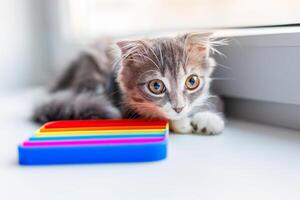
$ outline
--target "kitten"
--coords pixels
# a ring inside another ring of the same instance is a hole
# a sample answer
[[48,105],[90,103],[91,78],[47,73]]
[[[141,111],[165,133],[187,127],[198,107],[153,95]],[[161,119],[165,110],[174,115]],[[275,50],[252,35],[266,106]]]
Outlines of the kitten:
[[[212,45],[210,34],[189,33],[175,37],[150,39],[116,42],[120,50],[120,55],[114,54],[109,50],[113,45],[112,41],[101,42],[89,50],[83,53],[74,61],[52,89],[52,98],[47,102],[39,106],[36,110],[34,116],[35,121],[40,122],[67,119],[92,119],[125,118],[161,118],[170,120],[170,127],[172,131],[182,133],[216,134],[221,133],[224,128],[224,120],[219,108],[221,104],[210,95],[209,91],[212,73],[216,63],[210,56]],[[116,58],[118,62],[114,65]]]

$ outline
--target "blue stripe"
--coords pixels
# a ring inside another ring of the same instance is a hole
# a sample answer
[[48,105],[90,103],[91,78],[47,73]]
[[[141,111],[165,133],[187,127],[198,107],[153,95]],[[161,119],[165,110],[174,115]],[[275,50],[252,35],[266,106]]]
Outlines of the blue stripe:
[[129,135],[125,134],[119,135],[93,135],[75,136],[59,136],[41,137],[30,137],[29,140],[32,141],[37,141],[54,140],[77,140],[86,139],[111,138],[132,138],[149,137],[161,137],[166,135],[164,134],[159,133],[155,134],[133,134]]

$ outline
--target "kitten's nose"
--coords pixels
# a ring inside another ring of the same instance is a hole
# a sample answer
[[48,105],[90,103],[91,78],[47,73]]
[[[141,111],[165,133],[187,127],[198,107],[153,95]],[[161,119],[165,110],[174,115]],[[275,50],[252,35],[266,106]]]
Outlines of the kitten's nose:
[[185,107],[181,106],[183,107],[174,107],[173,109],[178,113],[180,113],[183,109]]

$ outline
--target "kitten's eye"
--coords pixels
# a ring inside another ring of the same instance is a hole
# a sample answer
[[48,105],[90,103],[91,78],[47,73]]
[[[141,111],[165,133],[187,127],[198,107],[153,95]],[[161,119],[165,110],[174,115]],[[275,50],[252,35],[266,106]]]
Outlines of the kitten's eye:
[[161,94],[165,92],[165,87],[164,83],[161,80],[157,79],[153,79],[155,80],[151,80],[148,84],[148,87],[151,92],[158,95],[159,94]]
[[196,89],[200,84],[200,80],[197,75],[193,75],[189,76],[186,80],[185,84],[187,89],[192,90]]

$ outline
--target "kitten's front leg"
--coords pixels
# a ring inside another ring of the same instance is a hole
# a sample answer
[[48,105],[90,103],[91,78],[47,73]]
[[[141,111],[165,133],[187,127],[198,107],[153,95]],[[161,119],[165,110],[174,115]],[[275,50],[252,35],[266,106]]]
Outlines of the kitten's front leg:
[[172,132],[177,133],[192,133],[193,129],[193,127],[191,123],[191,118],[186,117],[176,120],[171,120],[170,123],[170,128]]
[[224,119],[219,115],[215,113],[208,111],[204,111],[206,112],[199,112],[195,114],[191,117],[186,117],[176,120],[171,120],[170,123],[170,130],[176,133],[190,133],[208,135],[215,135],[220,133],[223,131],[225,124]]
[[223,131],[225,124],[224,119],[219,115],[215,113],[208,111],[204,111],[206,112],[199,112],[193,115],[191,119],[191,123],[193,127],[193,133],[199,134],[210,135],[214,135],[219,134]]

